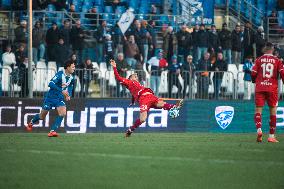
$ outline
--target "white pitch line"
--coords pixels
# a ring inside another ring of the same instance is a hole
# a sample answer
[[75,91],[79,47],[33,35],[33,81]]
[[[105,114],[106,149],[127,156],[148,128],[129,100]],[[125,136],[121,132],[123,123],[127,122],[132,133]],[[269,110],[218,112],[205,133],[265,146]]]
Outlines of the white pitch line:
[[16,153],[21,152],[25,153],[42,154],[60,155],[64,155],[69,154],[73,156],[85,156],[102,157],[107,158],[128,159],[148,160],[167,161],[178,161],[199,162],[205,162],[219,164],[235,164],[239,163],[246,164],[252,164],[269,165],[269,166],[273,165],[284,166],[284,162],[268,161],[241,160],[220,159],[203,159],[199,158],[183,157],[171,157],[151,156],[147,156],[119,154],[94,153],[90,152],[90,153],[69,152],[55,151],[46,150],[48,151],[38,150],[21,150],[7,149],[6,152]]

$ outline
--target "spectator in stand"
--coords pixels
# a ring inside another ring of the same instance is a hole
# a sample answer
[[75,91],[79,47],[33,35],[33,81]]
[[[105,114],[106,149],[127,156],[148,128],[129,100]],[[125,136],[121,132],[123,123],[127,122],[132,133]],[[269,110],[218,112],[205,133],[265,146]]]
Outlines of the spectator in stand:
[[130,35],[127,41],[125,38],[124,51],[124,52],[126,59],[126,60],[129,66],[133,69],[135,69],[137,61],[136,60],[134,57],[137,55],[139,55],[139,49],[136,43],[135,44],[135,39],[133,35]]
[[150,34],[150,43],[149,56],[152,57],[155,55],[155,51],[157,47],[157,32],[155,28],[156,24],[157,23],[153,20],[151,20],[149,21],[148,30]]
[[15,41],[14,41],[17,48],[18,48],[20,44],[23,44],[25,47],[27,44],[27,39],[28,35],[27,28],[27,21],[25,20],[21,20],[20,25],[20,26],[16,28],[14,32],[15,36]]
[[47,30],[46,36],[47,52],[47,61],[56,61],[57,52],[56,52],[55,48],[59,40],[59,30],[56,23],[54,21],[52,24],[52,27]]
[[27,59],[27,52],[25,48],[25,45],[21,44],[18,49],[17,49],[15,53],[16,61],[16,66],[20,67],[18,66],[21,65],[23,63],[24,63],[26,57]]
[[109,68],[110,70],[110,60],[114,59],[114,44],[111,38],[111,35],[110,34],[106,34],[105,39],[106,37],[104,47],[105,60],[107,65],[108,70]]
[[71,54],[70,58],[74,63],[75,61],[75,65],[78,65],[78,62],[77,57],[75,53],[74,53],[72,54]]
[[116,24],[113,29],[112,32],[113,41],[115,50],[114,49],[114,53],[115,57],[118,53],[122,53],[123,51],[123,43],[124,37],[122,33],[120,28],[119,28],[118,24]]
[[234,63],[237,67],[237,69],[239,68],[239,64],[240,64],[242,60],[241,58],[242,44],[240,27],[241,26],[237,25],[236,24],[235,29],[232,33],[232,57],[233,65]]
[[140,54],[136,54],[135,57],[134,57],[137,63],[136,62],[135,72],[137,73],[139,80],[142,84],[143,85],[147,84],[146,83],[146,74],[143,67],[144,63],[143,65],[143,58]]
[[[150,87],[157,96],[159,94],[159,90],[161,77],[162,71],[166,70],[165,69],[168,65],[167,61],[163,57],[163,50],[161,49],[157,49],[156,54],[155,56],[150,59],[146,65],[146,69],[150,75]],[[150,65],[150,70],[149,68]]]
[[196,37],[197,52],[197,56],[198,60],[201,58],[204,53],[208,51],[209,43],[209,35],[207,31],[205,29],[205,25],[203,24],[201,24],[198,32],[196,36],[197,38]]
[[244,28],[245,30],[244,25],[241,24],[240,26],[240,30],[241,42],[241,48],[242,46],[241,53],[241,61],[243,64],[244,60],[244,45],[243,47],[244,43],[243,41],[244,39]]
[[[183,64],[181,70],[182,68],[182,77],[184,81],[183,98],[190,97],[191,97],[192,92],[191,94],[193,80],[194,76],[195,66],[193,63],[193,59],[192,55],[188,55],[187,58],[187,62]],[[188,92],[187,94],[187,86],[189,87]]]
[[[117,66],[117,70],[120,76],[126,78],[127,72],[130,68],[130,67],[124,58],[124,57],[123,53],[118,53],[116,62]],[[126,89],[125,86],[120,85],[120,82],[116,80],[116,97],[125,97],[126,93]]]
[[281,31],[278,30],[281,29],[279,25],[277,11],[273,10],[271,14],[268,18],[269,26],[269,33],[272,34],[277,34]]
[[224,58],[228,64],[229,64],[233,63],[231,61],[232,57],[231,52],[232,45],[231,43],[232,39],[231,36],[231,32],[229,31],[226,23],[223,23],[222,28],[222,29],[219,34],[219,37],[223,53],[224,57]]
[[209,81],[209,72],[211,69],[210,53],[206,52],[203,57],[198,62],[198,63],[195,70],[199,72],[196,74],[197,78],[197,98],[199,98],[208,99]]
[[126,1],[116,0],[105,0],[104,3],[105,6],[112,6],[114,13],[118,5],[119,6],[125,6],[123,7],[128,8],[128,3]]
[[20,97],[22,97],[23,98],[28,96],[28,63],[27,52],[25,48],[25,45],[21,44],[17,50],[15,54],[16,58],[16,66],[18,67],[19,71],[19,76],[18,74],[19,80],[18,84],[21,88]]
[[177,56],[175,55],[173,55],[171,63],[169,67],[168,68],[169,71],[168,76],[168,97],[171,98],[172,96],[172,88],[174,85],[178,88],[177,95],[174,97],[178,98],[181,98],[181,94],[182,88],[180,81],[179,82],[179,77],[181,73],[181,67],[182,63],[178,63],[177,60]]
[[104,52],[104,48],[105,36],[108,32],[107,23],[104,19],[101,24],[98,28],[96,32],[95,31],[95,35],[94,37],[96,38],[97,42],[96,52],[97,56],[97,62],[99,63],[103,62]]
[[187,27],[184,23],[180,28],[180,32],[179,30],[176,35],[177,37],[178,52],[178,56],[182,56],[182,62],[185,62],[186,58],[190,52],[192,45],[192,41],[191,34],[187,31]]
[[244,75],[244,100],[250,100],[251,98],[252,90],[253,82],[252,84],[251,73],[253,65],[253,59],[252,55],[248,55],[245,60],[243,67]]
[[64,44],[64,40],[61,38],[60,38],[58,43],[56,47],[57,56],[56,57],[56,62],[57,68],[62,67],[64,67],[64,63],[65,63],[67,59],[68,61],[69,53],[69,48]]
[[247,22],[245,26],[244,33],[243,47],[244,49],[244,57],[246,57],[250,55],[253,56],[253,51],[254,35],[255,35],[252,29],[251,24],[250,22]]
[[198,46],[197,41],[197,37],[199,30],[199,26],[197,23],[194,27],[192,34],[191,32],[192,37],[193,49],[193,53],[192,51],[193,55],[193,63],[196,64],[197,64],[198,60],[198,57],[197,44]]
[[216,32],[216,27],[215,25],[211,25],[211,31],[209,33],[209,50],[210,54],[217,53],[219,51],[220,43],[219,37],[217,31]]
[[22,59],[24,60],[18,63],[19,75],[19,83],[18,83],[21,88],[20,95],[21,99],[22,98],[28,97],[29,92],[28,81],[28,60],[27,56]]
[[52,0],[50,1],[55,7],[57,12],[58,11],[62,11],[66,10],[67,6],[66,8],[66,0]]
[[142,35],[141,42],[143,46],[143,50],[142,54],[143,58],[143,63],[147,63],[148,58],[149,46],[150,42],[151,44],[151,36],[148,30],[147,29],[147,25],[148,25],[147,21],[143,20],[141,23],[141,29]]
[[91,25],[97,27],[97,24],[100,19],[101,21],[100,15],[98,13],[97,7],[92,7],[85,15],[85,17],[89,19]]
[[78,74],[80,82],[81,87],[80,96],[81,97],[85,97],[87,96],[89,91],[89,87],[90,83],[93,78],[93,73],[91,73],[95,70],[93,70],[93,66],[91,60],[92,59],[87,58],[83,63],[78,66],[78,71],[76,72],[80,72]]
[[140,21],[136,21],[135,24],[134,37],[135,35],[135,41],[139,49],[140,54],[143,56],[144,59],[144,39],[142,38],[144,38],[143,34],[144,36],[143,32],[144,32],[141,27],[141,23]]
[[275,56],[279,58],[282,62],[284,65],[284,60],[283,62],[284,58],[284,49],[280,47],[280,45],[279,44],[275,44],[275,48],[274,46],[275,51],[274,49]]
[[64,45],[68,48],[70,48],[70,34],[71,30],[70,25],[70,21],[71,20],[68,19],[64,20],[64,24],[63,25],[60,29],[59,31],[60,33],[60,38],[63,39],[64,43]]
[[82,54],[84,46],[84,31],[81,27],[81,21],[79,20],[76,21],[76,26],[74,27],[72,27],[70,35],[71,39],[72,48],[74,53],[76,53],[78,61],[77,63],[80,64],[82,63]]
[[73,21],[74,20],[76,20],[80,18],[80,17],[79,13],[77,13],[75,8],[76,8],[74,4],[70,4],[69,14],[72,19],[72,23],[73,24],[75,24],[75,21]]
[[13,69],[16,63],[16,58],[14,53],[12,52],[11,45],[7,45],[6,47],[6,51],[2,54],[2,58],[3,66],[9,66]]
[[217,60],[216,61],[212,66],[211,70],[214,71],[213,82],[214,80],[214,97],[215,99],[219,99],[219,93],[221,86],[222,81],[224,73],[225,72],[227,71],[228,67],[227,63],[226,62],[223,58],[223,56],[222,52],[218,52],[217,56]]
[[157,8],[153,3],[151,6],[150,14],[157,14]]
[[168,62],[171,62],[171,57],[175,54],[177,53],[177,40],[176,35],[173,30],[173,27],[171,26],[169,26],[165,32],[163,34],[163,48],[164,56]]
[[[33,59],[34,63],[37,63],[39,60],[44,61],[45,49],[44,41],[45,39],[45,35],[43,30],[39,21],[36,21],[35,25],[33,29],[32,38],[33,38],[32,42],[33,50]],[[39,53],[39,58],[38,55],[38,51]]]
[[262,52],[266,42],[265,37],[264,29],[263,26],[259,26],[257,32],[256,31],[254,40],[256,45],[256,56],[259,57],[263,55],[263,52]]

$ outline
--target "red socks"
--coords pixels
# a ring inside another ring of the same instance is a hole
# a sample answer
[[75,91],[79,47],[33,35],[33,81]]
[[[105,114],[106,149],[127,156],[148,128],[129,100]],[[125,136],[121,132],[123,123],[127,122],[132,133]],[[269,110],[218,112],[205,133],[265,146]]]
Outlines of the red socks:
[[169,110],[174,107],[174,104],[165,103],[163,107],[164,110]]
[[256,113],[254,117],[254,121],[257,129],[261,128],[262,126],[262,118],[260,113]]
[[269,134],[275,134],[276,126],[276,115],[271,115],[270,118],[270,124],[269,122],[270,126],[270,129]]
[[130,129],[133,131],[142,124],[141,123],[141,122],[139,118],[138,118],[133,125],[132,127],[131,125]]

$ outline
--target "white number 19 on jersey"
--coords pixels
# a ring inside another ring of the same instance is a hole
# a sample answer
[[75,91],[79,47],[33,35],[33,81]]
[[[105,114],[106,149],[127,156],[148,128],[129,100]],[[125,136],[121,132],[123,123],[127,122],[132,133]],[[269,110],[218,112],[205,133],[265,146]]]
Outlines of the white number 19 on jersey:
[[270,63],[265,63],[261,65],[261,66],[263,70],[263,78],[271,78],[273,75],[274,65]]

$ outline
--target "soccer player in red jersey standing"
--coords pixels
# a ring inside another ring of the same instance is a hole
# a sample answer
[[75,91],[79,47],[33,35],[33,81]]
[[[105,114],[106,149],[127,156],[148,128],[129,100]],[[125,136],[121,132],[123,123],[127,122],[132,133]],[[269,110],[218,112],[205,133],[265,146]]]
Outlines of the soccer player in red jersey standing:
[[256,59],[255,64],[252,69],[251,75],[252,77],[252,81],[255,82],[255,114],[254,119],[257,130],[257,142],[262,142],[262,129],[261,131],[262,123],[262,110],[266,101],[268,105],[270,110],[270,129],[269,133],[268,142],[272,142],[274,143],[279,141],[275,138],[276,122],[276,114],[278,103],[278,75],[280,75],[284,83],[284,67],[282,63],[278,58],[273,56],[274,47],[272,43],[268,42],[264,48],[264,55]]
[[129,76],[129,78],[127,79],[120,76],[116,68],[116,62],[113,60],[111,60],[110,63],[113,66],[114,74],[117,80],[129,90],[132,95],[132,99],[131,106],[136,101],[139,103],[140,107],[140,118],[138,118],[132,126],[126,131],[125,136],[126,137],[127,137],[131,136],[132,132],[137,128],[143,123],[146,121],[148,111],[151,108],[170,110],[174,108],[178,110],[179,111],[183,104],[183,100],[178,101],[176,105],[167,103],[155,96],[153,92],[150,88],[146,88],[142,85],[139,83],[137,74],[135,73]]

